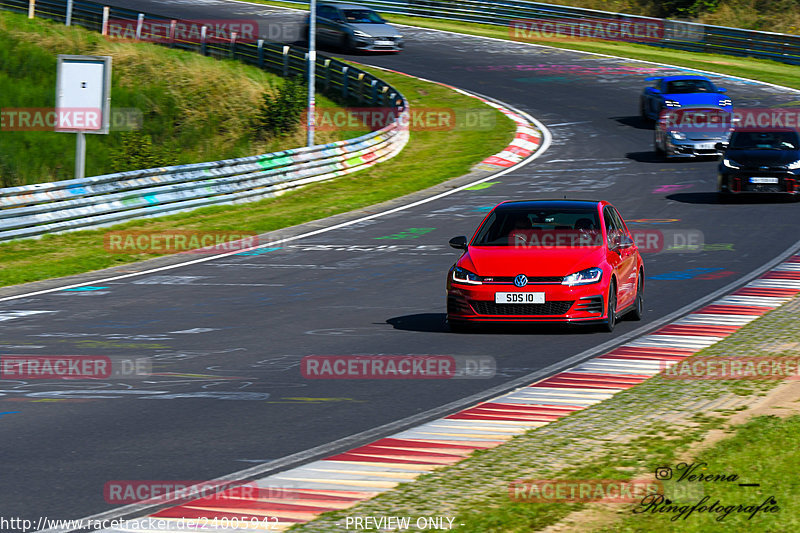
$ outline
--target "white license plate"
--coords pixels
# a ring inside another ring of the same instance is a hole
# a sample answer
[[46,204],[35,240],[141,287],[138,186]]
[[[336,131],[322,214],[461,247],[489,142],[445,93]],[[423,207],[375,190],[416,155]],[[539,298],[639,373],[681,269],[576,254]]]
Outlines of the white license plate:
[[749,181],[755,184],[775,184],[779,183],[779,178],[775,177],[751,177]]
[[541,304],[545,303],[545,292],[497,292],[495,295],[495,304]]
[[703,150],[710,150],[715,148],[715,143],[701,143],[696,145],[696,149]]
[[380,46],[392,46],[394,45],[394,41],[376,40],[374,44]]

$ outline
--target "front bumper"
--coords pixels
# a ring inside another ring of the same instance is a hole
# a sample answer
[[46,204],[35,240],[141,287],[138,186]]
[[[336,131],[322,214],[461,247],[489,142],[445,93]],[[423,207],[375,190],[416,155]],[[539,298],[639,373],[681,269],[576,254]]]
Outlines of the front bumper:
[[[523,288],[517,288],[512,285],[464,285],[456,283],[449,283],[447,293],[447,312],[448,320],[480,322],[576,322],[601,320],[606,318],[605,312],[607,287],[603,283],[571,287],[559,284],[529,285]],[[495,292],[543,292],[545,296],[545,304],[495,304]]]
[[667,137],[666,144],[666,148],[665,152],[667,157],[674,158],[711,157],[718,157],[722,155],[721,151],[717,150],[714,146],[717,142],[722,142],[722,140],[678,140]]
[[394,52],[398,52],[402,50],[404,46],[404,41],[400,39],[373,37],[372,38],[358,37],[353,37],[352,40],[354,48],[361,51],[378,52],[384,52],[389,51]]
[[790,172],[763,171],[742,169],[736,170],[729,172],[719,172],[718,177],[718,188],[720,192],[733,194],[746,193],[786,194],[795,195],[800,194],[800,176]]

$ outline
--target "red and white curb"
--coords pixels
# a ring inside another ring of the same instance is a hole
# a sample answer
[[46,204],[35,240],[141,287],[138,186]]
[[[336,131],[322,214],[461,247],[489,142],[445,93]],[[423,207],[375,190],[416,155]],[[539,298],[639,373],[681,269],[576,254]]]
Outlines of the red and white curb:
[[502,151],[484,160],[475,167],[484,170],[495,170],[499,168],[510,168],[535,153],[538,149],[542,142],[542,135],[540,131],[532,127],[529,122],[519,115],[493,102],[480,98],[485,104],[497,109],[517,124],[515,137],[509,145]]
[[436,468],[455,464],[475,450],[492,448],[532,428],[543,426],[564,416],[600,402],[661,372],[665,367],[718,342],[750,322],[789,301],[800,292],[800,255],[794,255],[747,285],[653,332],[555,375],[453,414],[339,454],[251,482],[248,486],[257,487],[244,499],[236,488],[159,511],[136,521],[136,527],[103,530],[109,532],[136,531],[180,531],[188,519],[202,519],[205,528],[217,531],[282,530],[294,524],[310,521],[323,512],[346,509]]
[[516,125],[515,137],[506,148],[476,164],[473,168],[479,170],[495,171],[512,167],[536,153],[543,143],[543,134],[541,130],[520,114],[499,103],[451,85],[432,80],[414,76],[398,71],[382,67],[370,66],[373,68],[415,78],[442,86],[464,95],[477,99],[487,105],[496,109],[513,121]]

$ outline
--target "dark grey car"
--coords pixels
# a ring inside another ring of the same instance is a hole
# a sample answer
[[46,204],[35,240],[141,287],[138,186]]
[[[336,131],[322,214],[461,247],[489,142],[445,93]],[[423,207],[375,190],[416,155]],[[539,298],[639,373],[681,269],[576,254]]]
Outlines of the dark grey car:
[[[372,9],[354,4],[317,4],[316,37],[319,44],[337,46],[348,51],[353,50],[379,52],[386,51],[401,51],[404,45],[402,36],[397,29],[390,25]],[[309,17],[307,16],[302,30],[304,36],[308,36]]]

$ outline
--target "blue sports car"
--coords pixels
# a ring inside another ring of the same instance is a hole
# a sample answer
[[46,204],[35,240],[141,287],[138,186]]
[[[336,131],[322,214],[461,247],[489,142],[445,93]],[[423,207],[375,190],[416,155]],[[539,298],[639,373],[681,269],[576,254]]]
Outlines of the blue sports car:
[[678,76],[654,77],[646,78],[647,81],[653,81],[652,85],[645,88],[640,100],[640,113],[643,120],[652,121],[658,119],[663,110],[678,108],[691,105],[700,105],[708,107],[715,107],[732,113],[732,101],[726,94],[726,89],[716,86],[706,77],[694,75],[680,75]]

